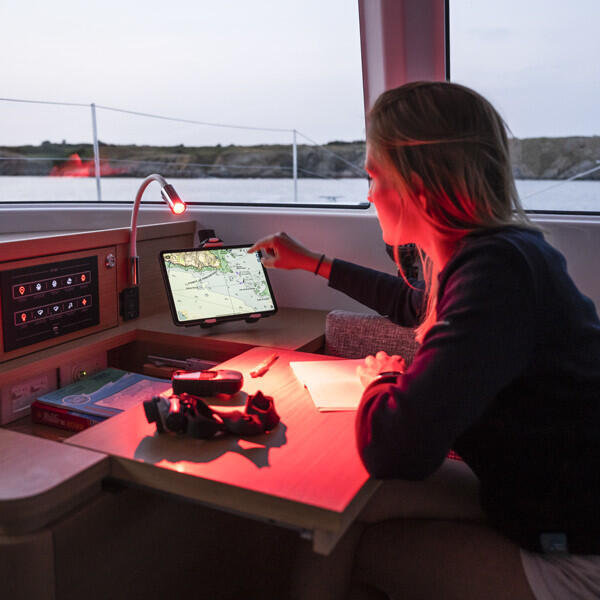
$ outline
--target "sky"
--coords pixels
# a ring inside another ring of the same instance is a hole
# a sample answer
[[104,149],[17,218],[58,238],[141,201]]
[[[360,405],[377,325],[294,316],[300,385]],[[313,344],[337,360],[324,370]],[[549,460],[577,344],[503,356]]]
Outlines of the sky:
[[[255,127],[251,130],[181,123],[97,109],[98,139],[108,143],[210,145],[217,144],[292,143],[292,129],[299,130],[298,142],[305,142],[303,135],[318,142],[364,139],[364,117],[357,1],[351,0],[147,0],[52,0],[0,0],[0,98],[79,103],[86,106],[61,106],[0,101],[0,146],[47,141],[78,143],[92,141],[91,103],[146,113],[212,123]],[[600,0],[502,0],[451,0],[451,78],[481,91],[498,107],[516,137],[583,135],[600,135],[600,111],[596,110],[600,89],[600,43],[595,29],[600,21]],[[260,128],[285,130],[264,132]]]
[[546,136],[600,135],[600,112],[597,108],[600,97],[600,38],[597,33],[600,20],[600,0],[497,0],[450,0],[451,39],[451,79],[475,88],[494,103],[507,122],[513,134],[518,138]]

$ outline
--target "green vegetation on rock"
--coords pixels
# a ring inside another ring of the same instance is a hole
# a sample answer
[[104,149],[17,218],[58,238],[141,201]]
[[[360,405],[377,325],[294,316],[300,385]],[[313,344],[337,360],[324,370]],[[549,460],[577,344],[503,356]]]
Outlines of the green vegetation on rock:
[[[106,144],[99,142],[102,167],[112,169],[114,176],[141,178],[154,171],[171,178],[292,178],[292,145],[217,146],[147,146]],[[515,177],[523,179],[566,179],[597,166],[600,159],[600,137],[580,137],[512,139],[510,143]],[[70,157],[76,154],[84,162],[93,161],[93,148],[91,144],[54,143],[46,141],[39,145],[0,147],[0,175],[49,175],[54,167],[63,167],[70,164]],[[364,177],[365,142],[361,141],[349,142],[334,141],[323,146],[297,145],[298,176],[302,178],[349,178]],[[600,170],[585,177],[587,179],[600,179]]]

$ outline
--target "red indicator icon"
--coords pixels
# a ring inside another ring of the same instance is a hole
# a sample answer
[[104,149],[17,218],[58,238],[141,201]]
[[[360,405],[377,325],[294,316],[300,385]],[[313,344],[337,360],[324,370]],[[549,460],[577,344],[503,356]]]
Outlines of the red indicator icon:
[[20,286],[18,289],[20,295],[24,295],[26,290],[24,286]]
[[25,313],[21,313],[21,320],[22,322],[26,322],[27,318],[27,314]]
[[85,274],[81,274],[80,280],[82,281],[80,282],[85,282],[86,280],[86,276]]
[[86,306],[87,305],[87,301],[86,298],[83,298],[81,302],[82,304],[82,306]]

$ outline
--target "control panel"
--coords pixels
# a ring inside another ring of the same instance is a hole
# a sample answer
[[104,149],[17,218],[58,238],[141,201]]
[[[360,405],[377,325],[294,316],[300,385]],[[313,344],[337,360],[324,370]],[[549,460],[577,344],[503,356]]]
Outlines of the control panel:
[[0,285],[3,309],[2,319],[4,351],[6,352],[99,324],[98,263],[97,255],[72,260],[28,267],[0,272]]
[[114,326],[118,325],[116,250],[115,246],[76,251],[0,263],[0,363]]

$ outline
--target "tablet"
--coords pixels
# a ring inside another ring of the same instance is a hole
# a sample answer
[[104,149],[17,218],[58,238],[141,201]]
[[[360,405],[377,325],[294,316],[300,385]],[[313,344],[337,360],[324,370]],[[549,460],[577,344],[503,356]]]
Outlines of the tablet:
[[161,251],[160,256],[160,263],[174,324],[183,326],[192,325],[210,326],[223,321],[240,320],[255,321],[260,318],[272,315],[278,310],[266,270],[262,264],[260,252],[247,253],[252,244],[244,245]]

